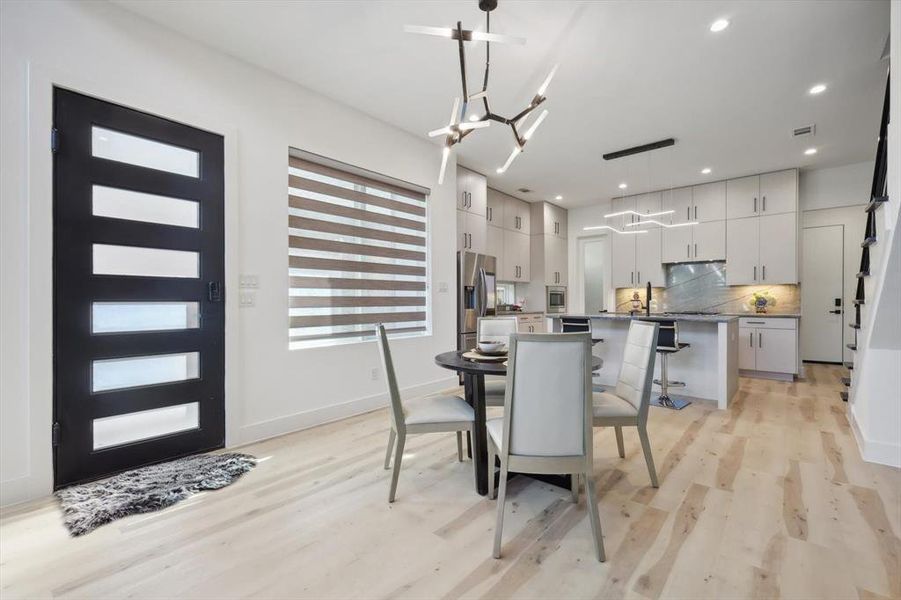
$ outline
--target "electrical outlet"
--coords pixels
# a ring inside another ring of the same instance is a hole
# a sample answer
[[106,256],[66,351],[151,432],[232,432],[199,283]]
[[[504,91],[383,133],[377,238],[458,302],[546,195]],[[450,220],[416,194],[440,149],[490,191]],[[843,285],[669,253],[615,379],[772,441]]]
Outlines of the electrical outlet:
[[370,376],[372,381],[377,381],[379,376],[379,369],[377,368],[372,368],[371,371]]

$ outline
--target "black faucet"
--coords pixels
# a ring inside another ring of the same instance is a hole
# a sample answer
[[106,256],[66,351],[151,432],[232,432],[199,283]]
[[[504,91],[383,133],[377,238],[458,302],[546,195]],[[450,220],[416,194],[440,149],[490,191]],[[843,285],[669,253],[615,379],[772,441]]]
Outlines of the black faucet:
[[646,290],[646,316],[650,316],[651,307],[652,291],[651,282],[648,280]]

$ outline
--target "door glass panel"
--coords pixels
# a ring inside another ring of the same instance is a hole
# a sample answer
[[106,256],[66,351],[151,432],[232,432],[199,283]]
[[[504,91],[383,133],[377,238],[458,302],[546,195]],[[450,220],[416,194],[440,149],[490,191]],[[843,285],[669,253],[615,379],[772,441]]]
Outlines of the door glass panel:
[[92,185],[92,215],[129,220],[197,228],[199,219],[198,202],[97,185]]
[[199,177],[199,152],[151,140],[92,125],[92,156],[192,177]]
[[98,360],[92,362],[92,391],[96,392],[158,384],[177,382],[199,378],[199,352],[182,353]]
[[199,327],[199,302],[93,302],[92,307],[92,333],[134,332],[191,329]]
[[198,252],[143,247],[97,244],[93,244],[93,274],[98,275],[112,275],[185,278],[199,278],[199,256]]
[[198,428],[199,424],[199,409],[198,402],[148,410],[102,418],[93,420],[93,449],[96,450]]

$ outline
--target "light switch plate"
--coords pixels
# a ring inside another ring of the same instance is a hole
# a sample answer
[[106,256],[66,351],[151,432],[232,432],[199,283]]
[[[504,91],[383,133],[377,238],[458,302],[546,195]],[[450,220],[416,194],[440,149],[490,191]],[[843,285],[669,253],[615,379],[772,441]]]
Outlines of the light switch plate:
[[253,307],[255,304],[255,295],[253,292],[241,291],[239,297],[239,307]]
[[447,282],[439,282],[438,285],[438,292],[441,293],[446,293],[448,290],[448,286]]
[[239,287],[245,289],[255,289],[259,287],[258,282],[258,276],[250,274],[244,274],[239,276]]

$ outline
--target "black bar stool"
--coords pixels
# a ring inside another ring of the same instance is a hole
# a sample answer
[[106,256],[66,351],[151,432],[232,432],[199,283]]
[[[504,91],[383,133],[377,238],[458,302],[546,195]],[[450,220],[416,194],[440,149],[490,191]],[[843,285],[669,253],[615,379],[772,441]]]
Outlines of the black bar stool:
[[691,344],[678,342],[678,323],[674,321],[659,321],[659,330],[657,351],[661,358],[661,379],[654,379],[654,383],[660,386],[661,390],[658,398],[650,403],[668,409],[680,410],[692,402],[683,398],[672,398],[669,394],[669,387],[684,387],[686,383],[678,381],[672,381],[668,379],[668,356],[689,347]]

